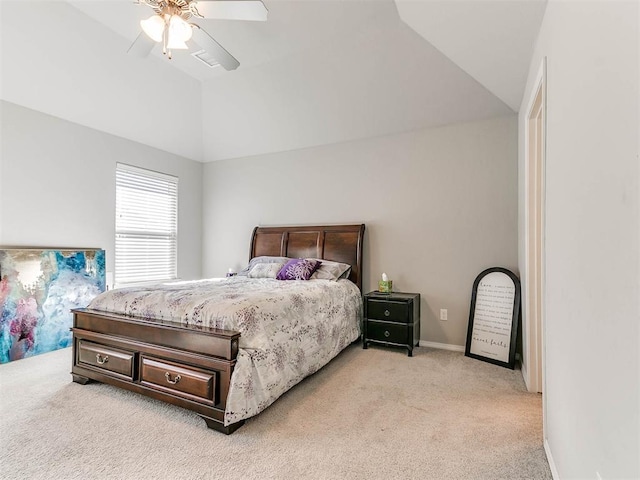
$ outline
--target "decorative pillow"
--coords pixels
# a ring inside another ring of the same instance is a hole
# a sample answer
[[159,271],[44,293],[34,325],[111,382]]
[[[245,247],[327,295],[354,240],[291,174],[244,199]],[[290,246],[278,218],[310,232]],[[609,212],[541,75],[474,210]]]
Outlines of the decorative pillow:
[[259,256],[251,259],[247,267],[241,271],[236,275],[241,276],[248,276],[249,271],[257,264],[266,263],[275,263],[280,264],[280,266],[291,259],[287,257],[271,256]]
[[311,276],[317,269],[320,265],[321,262],[317,260],[301,259],[290,259],[279,271],[276,278],[279,280],[309,280]]
[[[342,278],[348,278],[352,267],[348,264],[325,260],[321,260],[321,266],[312,274],[311,279],[323,279],[335,281]],[[320,261],[317,259],[307,259],[312,260]]]
[[256,263],[249,271],[247,275],[250,278],[270,278],[275,279],[278,273],[285,263],[281,262],[279,263]]

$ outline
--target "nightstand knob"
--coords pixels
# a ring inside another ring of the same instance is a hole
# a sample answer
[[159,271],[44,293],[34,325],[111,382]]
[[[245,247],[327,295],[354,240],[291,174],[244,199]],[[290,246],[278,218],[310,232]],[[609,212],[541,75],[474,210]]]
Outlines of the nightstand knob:
[[384,313],[384,314],[387,318],[390,314],[390,311],[389,310],[385,310]]
[[388,330],[384,332],[384,336],[387,337],[391,336],[390,335],[390,333]]

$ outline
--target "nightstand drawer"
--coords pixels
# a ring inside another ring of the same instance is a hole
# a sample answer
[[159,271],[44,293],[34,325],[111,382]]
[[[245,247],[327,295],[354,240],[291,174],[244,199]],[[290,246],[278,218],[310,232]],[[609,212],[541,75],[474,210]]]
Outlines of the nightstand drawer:
[[189,398],[190,397],[195,397],[200,401],[204,400],[214,404],[217,402],[216,379],[216,372],[201,370],[194,367],[179,365],[142,356],[141,383],[145,385],[160,389]]
[[367,324],[367,340],[386,342],[404,345],[409,343],[408,336],[408,326],[394,323],[373,321],[375,320],[369,320]]
[[115,373],[126,376],[129,380],[133,378],[133,361],[134,355],[130,352],[121,350],[108,346],[98,344],[84,340],[79,340],[78,345],[78,354],[77,363],[82,366],[88,366],[97,369]]
[[367,318],[388,321],[404,323],[409,323],[409,303],[405,302],[397,302],[385,300],[369,299],[367,301],[367,310],[366,314]]

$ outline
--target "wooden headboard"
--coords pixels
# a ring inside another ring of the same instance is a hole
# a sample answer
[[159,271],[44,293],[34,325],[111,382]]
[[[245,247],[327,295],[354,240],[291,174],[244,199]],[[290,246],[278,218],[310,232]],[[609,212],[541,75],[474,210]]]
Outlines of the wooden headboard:
[[291,226],[255,227],[253,231],[250,250],[250,259],[259,256],[281,256],[293,258],[317,258],[350,264],[352,268],[349,279],[362,290],[362,262],[363,240],[365,225],[360,223],[355,225],[303,226]]

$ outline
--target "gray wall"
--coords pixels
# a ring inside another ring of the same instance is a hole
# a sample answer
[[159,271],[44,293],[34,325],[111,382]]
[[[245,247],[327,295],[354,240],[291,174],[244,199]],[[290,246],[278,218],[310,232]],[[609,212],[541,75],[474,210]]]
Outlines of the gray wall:
[[[530,70],[529,81],[521,110],[520,132],[523,139],[527,100],[531,94],[534,79],[543,58],[547,56],[546,237],[544,332],[545,365],[544,369],[545,443],[557,478],[640,478],[640,304],[640,229],[639,94],[640,4],[636,2],[559,2],[549,2]],[[520,185],[520,200],[524,206],[524,181],[522,177]],[[521,151],[520,170],[524,172],[524,151]],[[522,233],[520,243],[523,254],[524,238]]]
[[[496,119],[295,151],[205,164],[203,198],[203,272],[205,276],[222,276],[229,267],[238,269],[247,263],[251,230],[256,225],[366,223],[364,262],[364,291],[374,290],[382,272],[387,272],[397,290],[422,293],[422,340],[451,345],[465,345],[472,284],[477,274],[491,265],[517,269],[517,117],[510,116]],[[448,309],[448,321],[439,321],[440,308]]]
[[91,247],[107,249],[107,271],[112,272],[114,265],[115,225],[115,171],[117,161],[174,175],[179,178],[178,218],[179,227],[178,248],[178,273],[181,278],[192,279],[201,277],[202,164],[128,140],[98,131],[4,101],[0,101],[0,130],[2,134],[0,148],[0,246],[15,246]]

